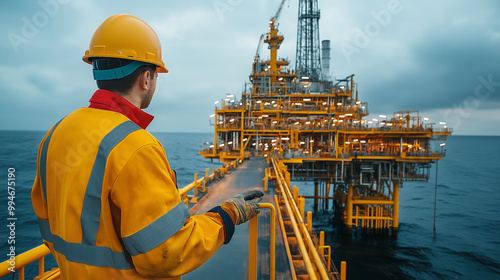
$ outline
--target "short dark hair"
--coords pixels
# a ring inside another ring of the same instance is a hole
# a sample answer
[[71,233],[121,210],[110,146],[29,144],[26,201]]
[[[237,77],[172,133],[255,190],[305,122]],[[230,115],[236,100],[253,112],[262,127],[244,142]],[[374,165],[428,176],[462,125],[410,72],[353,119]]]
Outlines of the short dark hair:
[[[114,92],[126,92],[131,89],[133,85],[139,76],[148,70],[152,76],[156,74],[156,66],[151,64],[149,65],[144,65],[139,67],[131,74],[127,76],[120,79],[108,80],[97,80],[97,85],[99,89],[108,90]],[[120,67],[127,65],[132,62],[132,60],[113,58],[108,58],[102,59],[96,58],[92,63],[98,63],[101,70],[108,69],[112,69]]]

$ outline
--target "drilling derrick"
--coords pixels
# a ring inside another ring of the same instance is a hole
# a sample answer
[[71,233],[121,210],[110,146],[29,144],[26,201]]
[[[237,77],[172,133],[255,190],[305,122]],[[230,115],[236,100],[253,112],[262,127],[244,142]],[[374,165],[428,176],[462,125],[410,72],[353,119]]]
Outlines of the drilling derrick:
[[310,81],[317,81],[321,79],[322,75],[320,52],[319,22],[320,16],[320,12],[317,0],[300,0],[299,3],[297,35],[296,58],[296,69],[300,72],[300,77],[308,77]]

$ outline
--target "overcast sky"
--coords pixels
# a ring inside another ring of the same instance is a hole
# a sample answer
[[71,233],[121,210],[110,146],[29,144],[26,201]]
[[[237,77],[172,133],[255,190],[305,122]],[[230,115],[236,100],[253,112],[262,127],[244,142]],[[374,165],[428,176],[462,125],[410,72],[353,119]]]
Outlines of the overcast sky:
[[[0,130],[48,130],[57,121],[74,110],[88,105],[88,100],[96,89],[91,73],[91,66],[81,60],[95,29],[109,16],[122,13],[135,15],[143,19],[155,29],[162,43],[164,60],[170,72],[160,76],[156,92],[151,105],[146,111],[156,117],[148,130],[155,132],[213,132],[213,127],[209,126],[209,116],[214,110],[214,101],[224,98],[226,94],[234,94],[239,97],[251,71],[251,64],[261,34],[267,32],[268,22],[281,0],[126,1],[67,0],[13,1],[2,0],[0,4],[0,94],[2,98],[0,113]],[[321,11],[320,28],[321,40],[329,39],[332,43],[332,74],[340,79],[352,74],[359,85],[359,99],[368,102],[369,118],[402,110],[419,110],[423,116],[437,122],[443,121],[459,135],[500,135],[500,1],[494,0],[469,1],[463,0],[420,1],[402,0],[372,0],[368,1],[318,0]],[[286,37],[277,55],[289,59],[295,68],[295,54],[298,0],[287,0],[280,21],[280,32]],[[270,55],[265,47],[260,56],[266,58]]]

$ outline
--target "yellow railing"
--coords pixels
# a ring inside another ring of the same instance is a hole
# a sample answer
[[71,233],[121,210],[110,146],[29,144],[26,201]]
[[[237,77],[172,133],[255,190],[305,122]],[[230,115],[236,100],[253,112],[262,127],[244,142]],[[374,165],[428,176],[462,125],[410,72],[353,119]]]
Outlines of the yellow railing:
[[[11,273],[15,270],[18,274],[18,280],[24,280],[25,278],[24,267],[38,260],[39,264],[39,272],[38,276],[42,276],[45,272],[44,263],[44,257],[51,253],[49,249],[46,245],[43,244],[36,247],[17,256],[12,260],[7,260],[1,263],[0,264],[0,277],[6,276]],[[58,279],[59,275],[58,271],[50,275],[54,278],[42,278],[45,279]]]
[[[206,185],[210,182],[224,176],[226,174],[231,170],[236,168],[240,160],[238,159],[231,162],[225,164],[221,167],[217,169],[213,168],[213,173],[209,175],[209,169],[207,168],[205,173],[205,177],[198,179],[197,177],[197,173],[194,174],[194,181],[190,183],[184,187],[178,190],[184,202],[185,202],[187,206],[189,202],[196,203],[198,200],[197,194],[199,190],[205,193],[206,189]],[[188,192],[194,189],[194,196],[188,198]]]
[[[257,252],[258,230],[258,215],[249,221],[249,276],[248,280],[257,280]],[[269,280],[275,280],[275,237],[276,233],[275,226],[276,209],[272,204],[268,203],[260,203],[259,206],[261,208],[266,208],[271,210],[270,225],[270,273]]]
[[[297,196],[296,191],[292,195],[289,185],[289,176],[283,174],[276,158],[277,157],[272,157],[272,163],[275,171],[277,183],[277,186],[282,197],[289,216],[290,220],[299,248],[299,250],[306,268],[310,280],[311,279],[330,279],[329,273],[322,260],[322,257],[316,248],[311,236],[312,230],[312,215],[308,212],[308,217],[307,224],[304,220],[302,207],[297,206],[298,199],[293,198]],[[325,246],[320,241],[319,248],[321,252],[329,246]],[[341,277],[345,277],[345,271],[341,271]],[[331,252],[329,248],[329,255]]]

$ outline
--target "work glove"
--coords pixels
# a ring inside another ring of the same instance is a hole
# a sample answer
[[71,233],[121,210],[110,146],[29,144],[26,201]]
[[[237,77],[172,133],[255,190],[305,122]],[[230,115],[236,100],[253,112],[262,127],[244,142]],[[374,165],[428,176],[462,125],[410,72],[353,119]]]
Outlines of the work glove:
[[258,190],[251,190],[240,193],[234,197],[226,201],[234,205],[238,212],[238,216],[237,218],[236,225],[244,223],[252,218],[260,212],[258,203],[262,200],[264,193]]

